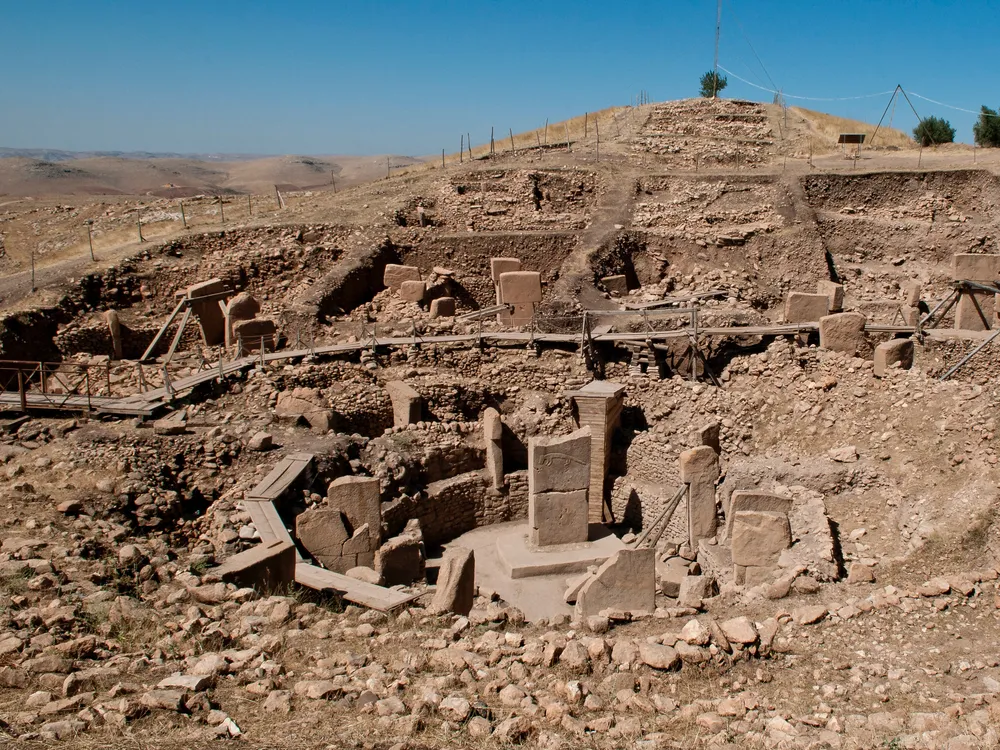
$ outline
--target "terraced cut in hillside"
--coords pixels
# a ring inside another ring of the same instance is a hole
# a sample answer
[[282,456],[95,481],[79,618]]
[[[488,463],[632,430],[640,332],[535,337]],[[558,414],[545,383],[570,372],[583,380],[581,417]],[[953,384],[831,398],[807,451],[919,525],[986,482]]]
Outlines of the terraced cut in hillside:
[[[201,747],[234,737],[251,747],[458,748],[991,748],[1000,745],[1000,587],[995,357],[998,177],[988,154],[976,169],[903,169],[898,151],[870,151],[869,169],[785,161],[789,148],[819,134],[770,104],[701,99],[608,110],[514,141],[517,149],[429,163],[349,189],[185,202],[136,196],[3,201],[0,226],[7,254],[0,282],[0,487],[7,501],[0,533],[0,733],[17,745]],[[139,244],[134,209],[141,208],[149,235]],[[25,258],[38,260],[33,291]],[[89,219],[97,260],[84,244]]]

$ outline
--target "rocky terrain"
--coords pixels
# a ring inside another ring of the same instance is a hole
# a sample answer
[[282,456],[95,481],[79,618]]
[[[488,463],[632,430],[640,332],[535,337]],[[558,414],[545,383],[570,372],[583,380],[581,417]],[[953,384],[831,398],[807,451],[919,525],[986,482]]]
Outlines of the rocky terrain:
[[[998,178],[990,169],[787,170],[772,107],[723,100],[674,102],[603,114],[599,136],[573,133],[572,150],[544,145],[418,170],[337,193],[302,194],[254,214],[225,206],[228,223],[177,230],[166,198],[161,238],[116,248],[122,257],[68,273],[64,265],[33,295],[13,273],[1,281],[0,376],[9,409],[0,420],[0,481],[7,506],[0,525],[0,737],[9,745],[202,747],[233,739],[253,747],[828,748],[988,748],[1000,745],[1000,594],[995,377],[988,348],[946,381],[940,377],[985,337],[949,314],[935,331],[911,325],[952,291],[955,254],[996,254]],[[584,426],[579,390],[595,379],[623,387],[620,416],[608,436],[606,525],[626,549],[640,549],[677,487],[695,487],[684,461],[714,441],[718,472],[710,483],[713,532],[692,545],[694,489],[655,543],[655,596],[649,608],[572,608],[542,617],[483,579],[489,560],[476,549],[477,582],[453,579],[449,559],[465,534],[523,523],[534,500],[533,445]],[[225,563],[266,547],[268,532],[253,516],[258,491],[282,460],[311,455],[311,470],[282,494],[279,508],[305,562],[378,586],[406,601],[385,611],[351,603],[347,589],[229,583]],[[717,556],[738,533],[734,493],[754,490],[788,501],[788,547],[755,577]],[[346,573],[307,540],[305,519],[341,509],[349,542],[360,541],[360,526],[335,499],[345,478],[374,481],[379,517]],[[152,414],[18,408],[18,371],[37,395],[42,382],[13,360],[54,362],[48,390],[125,401],[165,387]],[[270,325],[278,345],[216,340],[203,306],[181,328],[171,314],[186,289],[212,278],[224,289],[225,326]],[[38,256],[61,252],[57,239],[89,216],[95,232],[126,231],[128,205],[80,203],[59,214],[36,209]],[[864,319],[846,349],[814,316],[794,321],[794,293]],[[383,560],[408,538],[419,539],[419,565],[396,583]],[[538,296],[515,298],[495,270],[495,259],[516,259]],[[229,364],[234,368],[171,394],[167,385]],[[912,348],[912,364],[879,359],[894,340]],[[0,215],[0,232],[30,220],[16,207]],[[406,415],[399,383],[417,395]]]

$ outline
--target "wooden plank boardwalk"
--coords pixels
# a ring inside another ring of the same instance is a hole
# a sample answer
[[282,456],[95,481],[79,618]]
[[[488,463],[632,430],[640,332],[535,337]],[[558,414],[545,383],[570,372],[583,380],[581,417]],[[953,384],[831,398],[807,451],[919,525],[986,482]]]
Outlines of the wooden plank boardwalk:
[[[219,365],[215,365],[171,382],[169,388],[161,387],[124,397],[115,398],[44,394],[30,390],[26,391],[24,404],[29,409],[56,409],[148,417],[167,407],[174,397],[207,382],[250,369],[258,364],[298,359],[310,356],[333,356],[363,351],[372,348],[399,348],[412,346],[485,343],[496,344],[510,343],[571,345],[579,347],[583,337],[578,333],[547,333],[524,331],[485,331],[480,333],[427,336],[380,337],[363,341],[301,349],[288,349],[241,357]],[[630,332],[619,332],[596,329],[589,338],[590,342],[631,344],[686,339],[693,335],[694,330],[686,326],[679,329]],[[780,336],[818,331],[818,323],[779,325],[707,327],[697,329],[698,336]],[[923,334],[933,340],[982,340],[982,332],[950,329],[926,329]],[[867,324],[866,331],[871,333],[912,334],[917,331],[914,327],[880,324]],[[13,391],[0,391],[0,405],[20,408],[21,395]]]
[[[280,540],[295,545],[295,540],[282,519],[275,503],[298,481],[308,475],[313,469],[314,455],[303,453],[294,453],[279,461],[263,480],[250,491],[243,503],[264,544]],[[382,611],[389,611],[402,607],[419,596],[406,594],[402,592],[351,578],[319,567],[305,560],[296,545],[297,560],[295,572],[295,583],[321,591],[332,591],[351,602]]]

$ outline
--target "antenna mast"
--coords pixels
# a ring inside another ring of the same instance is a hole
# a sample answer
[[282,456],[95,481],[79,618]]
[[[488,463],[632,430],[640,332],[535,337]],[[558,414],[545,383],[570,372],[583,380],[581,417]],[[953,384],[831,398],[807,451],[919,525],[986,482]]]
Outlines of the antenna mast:
[[721,25],[722,5],[722,0],[718,0],[717,13],[717,20],[715,38],[714,69],[713,92],[713,99],[717,97],[718,81],[718,68],[719,46]]

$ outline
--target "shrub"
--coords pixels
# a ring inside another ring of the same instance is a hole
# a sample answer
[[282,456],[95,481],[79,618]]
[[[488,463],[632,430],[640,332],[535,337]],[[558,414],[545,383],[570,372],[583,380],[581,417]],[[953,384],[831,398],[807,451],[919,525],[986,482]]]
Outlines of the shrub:
[[700,80],[700,95],[705,98],[713,98],[726,88],[728,82],[726,77],[720,75],[714,71],[709,71],[702,76]]
[[913,131],[914,139],[924,147],[937,144],[954,142],[955,130],[947,120],[933,116],[924,118]]

